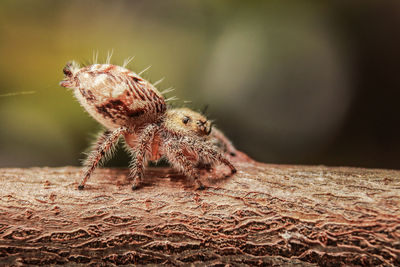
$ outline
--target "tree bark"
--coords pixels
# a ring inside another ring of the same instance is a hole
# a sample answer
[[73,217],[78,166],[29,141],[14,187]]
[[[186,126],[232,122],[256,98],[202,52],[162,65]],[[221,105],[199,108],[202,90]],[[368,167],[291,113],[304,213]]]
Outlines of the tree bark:
[[[76,167],[13,169],[0,169],[0,265],[49,264],[63,264],[72,265],[83,264],[98,265],[131,264],[205,265],[209,266],[236,265],[322,265],[327,266],[350,265],[400,265],[400,171],[351,168],[333,168],[321,166],[295,166],[262,164],[244,158],[235,162],[239,172],[232,177],[221,179],[211,178],[215,173],[204,173],[203,181],[208,187],[202,191],[196,191],[188,180],[168,168],[149,168],[146,173],[143,186],[134,192],[126,179],[128,169],[98,169],[82,192],[77,189],[77,183],[81,177],[81,169]],[[226,171],[221,167],[216,173]]]

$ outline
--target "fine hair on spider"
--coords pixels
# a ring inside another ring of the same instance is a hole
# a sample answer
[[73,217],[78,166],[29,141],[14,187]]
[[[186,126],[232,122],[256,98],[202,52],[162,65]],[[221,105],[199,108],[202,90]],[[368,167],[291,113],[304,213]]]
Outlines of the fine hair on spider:
[[170,101],[174,101],[174,97],[165,99],[155,86],[163,80],[151,84],[140,76],[148,68],[138,74],[124,67],[134,58],[127,58],[121,66],[110,64],[112,52],[108,54],[106,64],[98,64],[98,53],[93,55],[93,64],[82,67],[74,61],[67,63],[63,70],[65,78],[60,82],[60,86],[72,89],[76,98],[85,110],[96,120],[106,128],[98,137],[91,150],[84,164],[84,175],[77,188],[83,189],[87,181],[97,166],[112,156],[117,142],[122,137],[131,156],[130,173],[128,177],[132,182],[132,189],[137,189],[140,185],[144,175],[145,167],[148,161],[157,161],[164,156],[174,168],[190,179],[197,189],[205,188],[199,179],[201,168],[205,166],[213,167],[217,165],[224,165],[228,167],[232,176],[237,170],[228,158],[236,151],[229,140],[217,129],[212,127],[212,122],[201,114],[185,107],[173,108],[166,103]]

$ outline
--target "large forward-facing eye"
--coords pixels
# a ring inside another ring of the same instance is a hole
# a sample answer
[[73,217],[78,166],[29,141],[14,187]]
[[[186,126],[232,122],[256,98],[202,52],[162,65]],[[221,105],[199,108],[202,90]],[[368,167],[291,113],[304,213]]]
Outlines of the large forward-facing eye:
[[185,125],[186,124],[190,121],[190,118],[186,116],[182,119],[182,121]]

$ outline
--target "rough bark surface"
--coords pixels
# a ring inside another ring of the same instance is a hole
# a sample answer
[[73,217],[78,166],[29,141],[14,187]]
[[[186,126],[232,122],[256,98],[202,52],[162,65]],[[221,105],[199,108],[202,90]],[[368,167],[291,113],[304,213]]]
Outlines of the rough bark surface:
[[351,168],[330,168],[322,166],[298,166],[270,165],[244,160],[235,162],[239,172],[231,178],[222,179],[202,178],[207,187],[204,191],[193,190],[193,186],[183,177],[167,168],[150,168],[146,173],[143,187],[133,193],[126,177],[129,172],[125,169],[98,169],[82,192],[75,188],[82,174],[80,168],[72,167],[54,168],[0,169],[0,265],[49,264],[90,265],[137,264],[202,265],[214,266],[233,265],[322,265],[326,266],[351,265],[400,265],[400,171]]

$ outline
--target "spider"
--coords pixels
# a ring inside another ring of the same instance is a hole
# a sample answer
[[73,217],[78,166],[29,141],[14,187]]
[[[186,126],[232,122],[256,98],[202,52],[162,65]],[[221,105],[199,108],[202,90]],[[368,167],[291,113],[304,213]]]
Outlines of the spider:
[[205,188],[199,179],[200,169],[204,166],[213,166],[217,164],[223,164],[229,167],[231,176],[236,173],[236,169],[225,155],[224,151],[228,151],[232,154],[235,150],[226,137],[218,130],[212,127],[212,123],[202,115],[187,108],[168,108],[165,100],[161,93],[150,83],[142,78],[137,74],[123,67],[110,64],[94,64],[81,68],[76,62],[69,62],[63,70],[65,76],[60,85],[67,88],[73,89],[75,96],[88,113],[107,129],[98,138],[85,163],[84,175],[77,189],[83,189],[87,181],[97,166],[109,158],[113,152],[120,136],[124,137],[126,145],[132,152],[131,170],[128,178],[133,180],[132,190],[138,189],[143,178],[145,165],[148,160],[156,161],[165,156],[173,167],[190,179],[197,189]]

